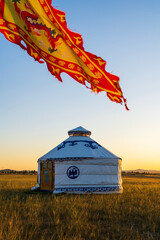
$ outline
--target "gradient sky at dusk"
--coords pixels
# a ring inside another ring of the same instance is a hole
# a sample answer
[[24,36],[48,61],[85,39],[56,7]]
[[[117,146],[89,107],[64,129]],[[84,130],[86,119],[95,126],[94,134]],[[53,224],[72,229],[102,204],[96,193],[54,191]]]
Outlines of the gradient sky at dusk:
[[17,45],[9,43],[0,32],[0,168],[23,169],[37,169],[37,159],[67,138],[67,131],[76,127],[81,126],[93,132],[91,137],[123,160],[123,169],[135,169],[139,168],[160,170],[160,52],[160,0],[136,0],[132,1],[124,0],[83,0],[79,1],[69,0],[57,0],[52,2],[53,6],[65,12],[68,26],[70,30],[80,33],[83,37],[85,50],[100,56],[107,61],[106,70],[120,77],[120,84],[125,97],[128,101],[129,113],[122,105],[111,102],[107,97],[105,93],[95,94],[78,83],[66,74],[62,74],[63,83],[58,82],[48,71],[45,64],[39,64]]

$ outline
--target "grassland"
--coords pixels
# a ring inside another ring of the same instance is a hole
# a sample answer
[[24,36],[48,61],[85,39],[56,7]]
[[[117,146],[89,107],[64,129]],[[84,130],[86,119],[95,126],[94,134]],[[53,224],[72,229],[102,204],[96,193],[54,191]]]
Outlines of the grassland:
[[71,195],[64,194],[60,195],[55,195],[47,193],[35,192],[31,192],[30,188],[36,185],[36,175],[0,175],[0,240],[76,240],[112,240],[116,239],[121,240],[156,240],[160,239],[160,177],[146,176],[124,176],[123,181],[124,193],[121,195]]

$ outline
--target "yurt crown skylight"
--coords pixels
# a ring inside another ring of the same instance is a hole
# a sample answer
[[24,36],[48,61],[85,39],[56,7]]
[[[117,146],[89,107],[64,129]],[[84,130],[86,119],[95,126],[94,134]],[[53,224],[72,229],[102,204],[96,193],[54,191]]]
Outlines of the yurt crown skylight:
[[68,130],[68,135],[71,136],[90,136],[91,134],[91,132],[80,126],[80,127],[73,129],[69,131]]

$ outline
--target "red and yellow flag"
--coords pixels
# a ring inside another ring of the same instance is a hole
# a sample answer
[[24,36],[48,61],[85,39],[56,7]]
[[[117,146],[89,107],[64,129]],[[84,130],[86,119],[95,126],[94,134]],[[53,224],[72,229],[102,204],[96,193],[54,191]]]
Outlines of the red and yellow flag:
[[106,61],[99,57],[84,50],[82,37],[80,34],[73,32],[68,29],[65,17],[65,13],[52,7],[51,4],[51,0],[0,0],[0,30],[9,41],[19,45],[23,49],[27,50],[28,54],[42,64],[42,59],[46,62],[48,69],[58,80],[62,81],[60,75],[64,71],[78,82],[88,87],[87,81],[90,85],[90,89],[94,92],[98,92],[105,91],[110,99],[115,102],[120,103],[124,102],[126,109],[128,109],[119,84],[119,77],[105,71]]

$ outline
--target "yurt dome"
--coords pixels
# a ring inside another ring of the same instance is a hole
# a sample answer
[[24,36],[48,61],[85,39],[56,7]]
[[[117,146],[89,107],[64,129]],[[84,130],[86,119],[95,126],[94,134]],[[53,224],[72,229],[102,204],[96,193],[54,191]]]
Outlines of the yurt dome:
[[54,160],[70,158],[70,159],[85,158],[102,158],[121,159],[118,157],[110,152],[95,141],[89,137],[91,134],[91,132],[87,130],[82,127],[79,127],[72,130],[68,131],[69,138],[68,138],[56,147],[40,158],[39,160],[45,160],[50,159]]
[[84,193],[88,192],[95,193],[121,193],[123,189],[122,187],[121,170],[121,159],[109,151],[94,140],[90,138],[91,132],[80,126],[76,128],[69,131],[68,132],[69,137],[57,146],[47,153],[38,159],[38,181],[37,186],[41,189],[39,190],[51,191],[54,193],[59,193],[63,192],[72,193]]

